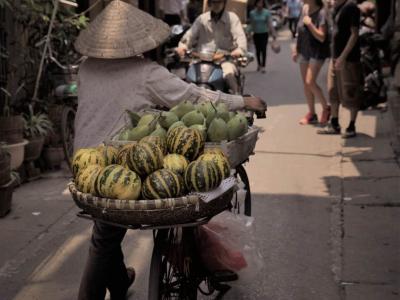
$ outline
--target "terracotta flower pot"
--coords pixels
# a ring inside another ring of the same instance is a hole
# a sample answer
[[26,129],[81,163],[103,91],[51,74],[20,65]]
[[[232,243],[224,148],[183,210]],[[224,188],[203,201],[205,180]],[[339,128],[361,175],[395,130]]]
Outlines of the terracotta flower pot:
[[28,139],[29,144],[25,145],[25,156],[24,161],[28,162],[33,161],[39,158],[41,154],[43,147],[45,139],[45,137],[43,136],[38,136]]
[[58,167],[60,167],[62,162],[64,159],[64,152],[62,147],[48,147],[43,150],[43,156],[46,163],[49,168],[52,169]]
[[11,169],[14,170],[18,169],[22,164],[24,159],[25,145],[29,142],[26,140],[21,141],[23,142],[11,144],[6,144],[2,146],[4,150],[6,150],[11,156]]
[[22,116],[18,115],[17,116],[1,117],[0,118],[0,141],[6,142],[8,144],[14,144],[23,142],[23,138],[24,120]]

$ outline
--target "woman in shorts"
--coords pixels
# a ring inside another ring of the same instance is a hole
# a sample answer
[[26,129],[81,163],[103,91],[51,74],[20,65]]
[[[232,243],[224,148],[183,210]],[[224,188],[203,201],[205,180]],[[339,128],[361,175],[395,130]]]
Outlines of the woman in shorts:
[[299,63],[302,78],[304,86],[304,91],[307,101],[309,111],[300,121],[301,125],[310,124],[314,124],[318,123],[318,117],[315,110],[315,99],[319,100],[322,106],[322,113],[319,122],[324,125],[328,122],[330,115],[330,107],[328,106],[326,98],[321,88],[317,83],[317,79],[324,62],[329,56],[328,26],[324,6],[322,0],[305,0],[302,14],[298,26],[298,37],[296,46],[293,50],[292,57],[294,61]]

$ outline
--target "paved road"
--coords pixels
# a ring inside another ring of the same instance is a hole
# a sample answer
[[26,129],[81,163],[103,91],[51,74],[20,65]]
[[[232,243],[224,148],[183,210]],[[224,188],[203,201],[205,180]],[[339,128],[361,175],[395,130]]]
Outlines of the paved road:
[[[256,154],[246,166],[250,178],[253,195],[253,214],[256,219],[256,240],[264,259],[264,267],[253,283],[235,286],[225,299],[319,300],[354,299],[399,299],[400,265],[399,261],[400,237],[399,227],[400,213],[400,172],[388,141],[388,116],[384,112],[370,111],[361,116],[358,128],[361,134],[357,140],[345,142],[339,137],[323,137],[315,135],[316,127],[298,126],[298,120],[306,111],[297,66],[290,61],[288,41],[282,41],[282,53],[269,53],[267,74],[256,73],[254,63],[247,72],[247,91],[265,98],[269,103],[268,119],[256,122],[265,129],[257,145]],[[89,222],[74,217],[77,210],[64,189],[68,179],[60,172],[47,179],[25,184],[15,192],[12,213],[6,218],[0,220],[0,300],[52,299],[74,300],[86,257],[90,232]],[[149,261],[152,248],[152,237],[150,232],[129,231],[124,243],[127,264],[135,266],[138,274],[129,299],[146,299]],[[321,77],[323,85],[325,73]]]

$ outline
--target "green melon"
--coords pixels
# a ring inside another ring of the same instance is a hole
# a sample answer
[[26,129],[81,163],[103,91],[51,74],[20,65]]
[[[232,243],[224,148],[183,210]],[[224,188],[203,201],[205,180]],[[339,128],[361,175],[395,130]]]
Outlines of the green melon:
[[162,150],[159,146],[154,143],[144,141],[137,144],[129,153],[128,164],[129,168],[137,173],[141,176],[145,176],[163,167],[163,159],[164,155]]
[[93,165],[94,164],[99,165],[104,167],[105,165],[105,160],[101,152],[99,151],[95,148],[85,148],[77,151],[73,157],[72,163],[72,167],[74,176],[76,176],[80,170],[84,169],[85,168],[89,165]]
[[102,153],[105,160],[105,165],[116,164],[117,162],[118,150],[116,147],[110,146],[100,145],[97,149]]
[[199,160],[209,161],[215,163],[217,167],[219,174],[222,179],[224,179],[230,176],[230,165],[228,160],[224,155],[208,153],[206,153],[201,155],[198,159]]
[[180,154],[186,157],[190,161],[196,159],[203,150],[205,142],[203,138],[202,134],[199,130],[190,128],[181,127],[177,127],[168,133],[167,138],[167,145],[169,153],[173,153]]
[[96,184],[98,176],[102,170],[103,168],[102,166],[98,165],[90,165],[80,171],[76,177],[75,183],[78,190],[84,193],[87,193],[95,195],[97,194],[96,189]]
[[145,199],[154,199],[173,198],[178,197],[184,194],[184,184],[182,176],[175,172],[171,170],[167,169],[161,169],[154,172],[147,177],[143,183],[142,194]]
[[199,192],[206,192],[216,188],[221,184],[222,178],[219,173],[217,165],[213,162],[204,160],[197,160],[190,163],[185,172],[184,178],[186,186],[188,190],[193,190]]
[[117,155],[116,164],[123,166],[128,168],[128,161],[129,153],[130,149],[131,149],[136,146],[137,143],[129,143],[120,148]]
[[140,144],[142,142],[146,142],[153,143],[160,147],[164,155],[167,154],[167,149],[166,138],[159,136],[154,136],[153,135],[145,137],[140,140]]
[[175,154],[169,154],[164,157],[163,162],[163,166],[164,168],[169,169],[183,175],[189,163],[187,159],[183,155]]
[[106,198],[128,200],[135,200],[139,197],[141,190],[141,180],[139,176],[134,172],[130,170],[119,165],[111,165],[106,167],[102,170],[98,176],[97,183],[97,190],[100,196]]

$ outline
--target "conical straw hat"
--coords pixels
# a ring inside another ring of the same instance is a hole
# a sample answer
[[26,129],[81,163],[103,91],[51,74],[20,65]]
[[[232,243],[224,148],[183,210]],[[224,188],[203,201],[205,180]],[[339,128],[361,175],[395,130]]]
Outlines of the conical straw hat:
[[167,24],[159,20],[129,4],[119,0],[114,0],[91,22],[87,28],[80,33],[75,44],[76,50],[83,55],[91,57],[113,59],[130,57],[138,55],[155,48],[161,44],[170,35],[170,29]]

